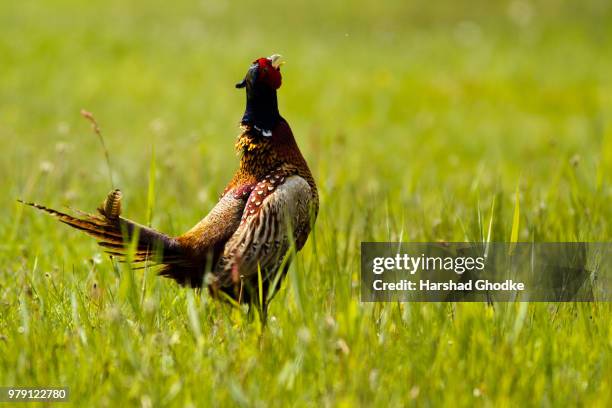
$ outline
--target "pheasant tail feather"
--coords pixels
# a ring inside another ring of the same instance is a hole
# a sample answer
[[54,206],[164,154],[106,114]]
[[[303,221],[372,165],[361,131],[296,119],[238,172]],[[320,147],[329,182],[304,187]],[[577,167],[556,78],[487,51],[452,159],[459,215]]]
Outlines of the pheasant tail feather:
[[[120,216],[121,206],[121,194],[120,190],[113,190],[108,196],[104,202],[98,209],[99,215],[90,214],[79,210],[75,210],[79,216],[74,216],[36,203],[19,201],[24,204],[45,212],[55,217],[61,222],[86,233],[95,238],[108,254],[124,259],[128,256],[130,244],[134,243],[132,262],[142,262],[150,260],[165,264],[171,264],[179,262],[183,257],[179,244],[175,239],[150,228],[141,225]],[[160,257],[156,258],[157,253]]]

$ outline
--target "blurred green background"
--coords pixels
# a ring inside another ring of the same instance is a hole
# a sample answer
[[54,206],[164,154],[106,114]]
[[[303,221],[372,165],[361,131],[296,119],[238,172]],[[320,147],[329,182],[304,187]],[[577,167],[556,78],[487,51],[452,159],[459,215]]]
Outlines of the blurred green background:
[[[610,398],[610,308],[609,304],[561,305],[367,305],[358,303],[359,242],[371,240],[485,240],[490,229],[492,241],[508,241],[518,196],[521,241],[608,241],[611,233],[612,115],[612,3],[608,1],[334,1],[273,1],[243,2],[22,0],[0,2],[0,380],[0,385],[70,385],[74,403],[108,405],[127,399],[134,405],[237,404],[363,405],[381,403],[514,405],[518,403],[608,405]],[[124,192],[125,216],[146,223],[150,164],[156,163],[152,226],[177,235],[194,225],[214,204],[238,162],[233,149],[245,96],[234,88],[254,58],[276,53],[285,55],[279,103],[320,186],[321,208],[316,230],[290,272],[289,280],[271,306],[272,324],[264,331],[243,316],[148,273],[124,271],[119,277],[93,241],[15,203],[16,198],[92,211],[110,189],[103,152],[88,123],[78,114],[82,107],[95,113],[109,149],[115,183]]]

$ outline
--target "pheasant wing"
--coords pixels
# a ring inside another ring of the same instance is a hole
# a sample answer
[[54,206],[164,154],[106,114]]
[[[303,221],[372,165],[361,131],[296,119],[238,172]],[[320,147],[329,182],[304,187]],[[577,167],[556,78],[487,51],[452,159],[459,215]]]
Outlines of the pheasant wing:
[[300,248],[305,241],[310,231],[310,208],[312,193],[310,186],[303,178],[295,175],[287,177],[279,175],[270,175],[256,185],[250,195],[239,226],[227,243],[222,257],[219,263],[218,283],[223,287],[235,285],[240,279],[247,280],[257,275],[258,269],[261,269],[263,279],[268,280],[275,274],[291,244],[293,238]]

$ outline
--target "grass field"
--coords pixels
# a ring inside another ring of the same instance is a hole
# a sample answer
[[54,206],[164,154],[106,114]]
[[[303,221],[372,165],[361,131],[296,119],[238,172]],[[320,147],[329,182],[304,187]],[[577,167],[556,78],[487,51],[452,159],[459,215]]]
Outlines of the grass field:
[[[606,1],[424,2],[273,1],[228,5],[201,2],[44,0],[0,3],[0,386],[69,386],[72,406],[118,406],[119,402],[145,406],[385,406],[474,406],[610,406],[612,402],[612,332],[610,303],[576,304],[363,304],[359,302],[359,245],[361,241],[482,241],[492,218],[492,241],[510,240],[517,188],[520,210],[518,237],[520,241],[609,241],[612,234],[612,6]],[[211,209],[238,162],[233,148],[245,94],[234,89],[252,59],[278,52],[286,57],[279,101],[320,186],[321,208],[316,228],[270,308],[270,322],[264,329],[244,313],[155,276],[155,270],[137,271],[114,267],[91,239],[17,203],[16,198],[92,211],[110,189],[104,153],[86,121],[78,114],[82,107],[95,113],[110,152],[114,181],[124,192],[125,216],[177,235],[189,228]]]

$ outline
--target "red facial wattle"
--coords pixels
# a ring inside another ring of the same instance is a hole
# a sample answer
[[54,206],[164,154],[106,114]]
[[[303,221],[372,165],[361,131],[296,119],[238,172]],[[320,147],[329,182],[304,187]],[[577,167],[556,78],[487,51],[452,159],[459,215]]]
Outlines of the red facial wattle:
[[280,71],[280,68],[276,68],[272,65],[272,61],[267,58],[260,58],[253,62],[257,63],[259,68],[258,71],[258,80],[262,81],[266,83],[274,89],[279,89],[282,83],[282,79]]

